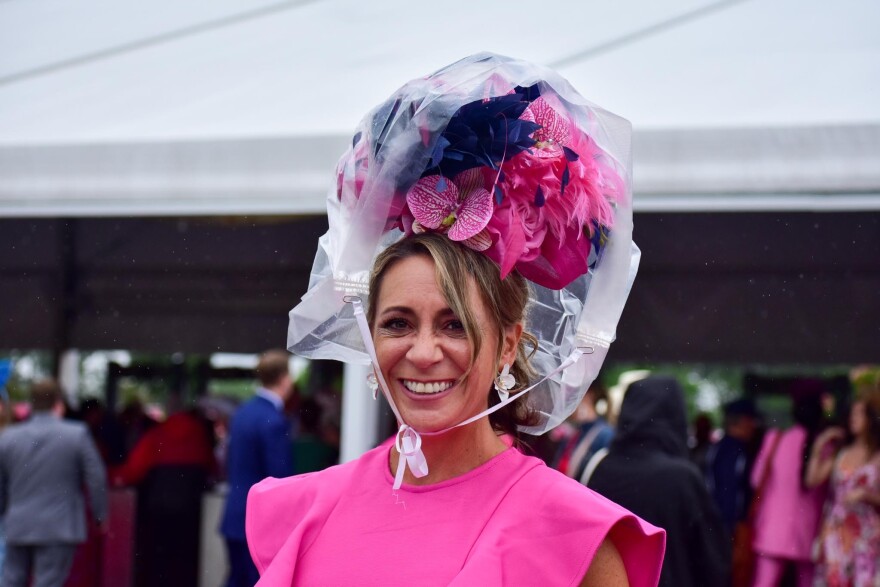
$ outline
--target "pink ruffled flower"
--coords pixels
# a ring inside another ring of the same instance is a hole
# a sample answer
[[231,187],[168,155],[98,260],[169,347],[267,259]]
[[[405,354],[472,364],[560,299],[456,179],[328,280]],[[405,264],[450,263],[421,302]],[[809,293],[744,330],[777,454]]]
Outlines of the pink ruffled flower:
[[549,289],[561,289],[588,270],[587,260],[590,252],[590,241],[581,234],[582,227],[570,224],[559,237],[548,230],[548,224],[541,208],[522,202],[511,202],[506,201],[496,211],[486,228],[494,243],[485,253],[500,266],[502,279],[515,268],[526,278]]

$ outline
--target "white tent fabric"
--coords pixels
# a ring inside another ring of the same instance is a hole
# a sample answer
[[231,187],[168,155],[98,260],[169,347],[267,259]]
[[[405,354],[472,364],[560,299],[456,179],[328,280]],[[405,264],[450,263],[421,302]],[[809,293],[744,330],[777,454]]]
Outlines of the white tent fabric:
[[635,141],[636,210],[699,209],[880,209],[880,38],[875,33],[880,5],[872,0],[842,0],[833,5],[815,0],[751,0],[614,3],[572,0],[551,5],[512,0],[502,3],[449,0],[439,4],[388,0],[366,3],[355,0],[296,1],[256,4],[239,0],[154,2],[87,0],[72,4],[57,0],[10,0],[0,4],[0,216],[50,216],[320,213],[333,167],[359,117],[404,82],[472,52],[490,50],[554,66],[585,96],[634,122]]

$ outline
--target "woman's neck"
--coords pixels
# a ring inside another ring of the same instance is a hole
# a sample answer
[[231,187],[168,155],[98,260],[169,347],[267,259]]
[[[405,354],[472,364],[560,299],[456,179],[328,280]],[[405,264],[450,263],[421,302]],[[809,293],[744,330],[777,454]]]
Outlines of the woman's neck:
[[[430,471],[426,477],[415,478],[407,467],[403,482],[413,485],[426,485],[438,483],[464,474],[478,467],[504,451],[508,447],[492,428],[487,417],[478,421],[436,436],[422,435],[422,447]],[[390,453],[390,467],[392,476],[397,468],[400,455],[395,448]]]
[[875,451],[871,446],[869,439],[868,432],[857,435],[854,439],[852,446],[858,448],[859,452],[863,452],[866,457],[870,458]]

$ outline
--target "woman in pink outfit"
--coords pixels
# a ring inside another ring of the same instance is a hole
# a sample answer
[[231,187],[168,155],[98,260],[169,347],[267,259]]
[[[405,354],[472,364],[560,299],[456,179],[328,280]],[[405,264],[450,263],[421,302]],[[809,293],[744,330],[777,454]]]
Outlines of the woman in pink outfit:
[[[753,587],[776,587],[782,579],[786,566],[794,564],[798,587],[808,587],[812,585],[814,573],[812,558],[812,546],[818,530],[825,491],[824,487],[809,487],[805,484],[806,458],[823,418],[818,389],[794,392],[794,425],[785,431],[771,430],[767,433],[752,471],[752,485],[757,488],[766,469],[766,479],[756,513],[753,546],[757,555]],[[804,385],[814,387],[812,382]]]
[[[316,473],[260,482],[250,491],[245,532],[264,587],[359,585],[484,586],[518,585],[652,587],[659,581],[665,533],[518,449],[520,431],[543,432],[563,421],[577,405],[605,356],[632,276],[627,173],[599,147],[601,112],[593,110],[552,72],[504,57],[481,53],[409,83],[367,117],[342,160],[328,206],[330,223],[313,270],[311,289],[291,314],[290,349],[311,357],[370,360],[375,391],[382,390],[400,426],[397,436],[353,461]],[[590,297],[586,290],[598,282],[603,290]],[[602,253],[609,241],[619,248]],[[581,320],[589,303],[590,320]]]
[[875,373],[865,373],[871,380],[859,392],[850,412],[849,428],[853,441],[841,450],[836,450],[846,433],[840,428],[829,429],[818,438],[810,462],[808,482],[815,485],[831,480],[831,490],[818,543],[818,569],[815,586],[820,587],[876,587],[880,582],[880,381]]

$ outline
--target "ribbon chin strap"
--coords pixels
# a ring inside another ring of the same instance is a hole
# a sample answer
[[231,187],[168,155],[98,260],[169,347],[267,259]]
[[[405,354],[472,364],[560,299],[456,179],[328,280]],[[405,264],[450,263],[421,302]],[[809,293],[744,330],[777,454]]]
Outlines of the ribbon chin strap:
[[401,487],[403,480],[406,466],[408,466],[412,474],[417,478],[422,478],[428,474],[428,465],[425,457],[421,449],[422,440],[418,432],[406,424],[402,424],[400,427],[395,439],[395,447],[399,454],[398,464],[392,489],[396,490]]
[[418,479],[427,475],[429,471],[427,461],[421,449],[422,441],[421,436],[435,436],[472,423],[493,413],[513,402],[578,361],[584,353],[580,348],[575,348],[569,356],[556,368],[536,383],[522,390],[493,406],[459,423],[439,431],[420,433],[405,423],[392,397],[378,362],[372,338],[360,298],[353,296],[347,299],[353,306],[355,318],[367,352],[373,364],[374,371],[379,384],[400,426],[395,439],[395,447],[400,455],[393,485],[393,490],[398,490],[402,484],[406,467],[409,467],[411,474]]

